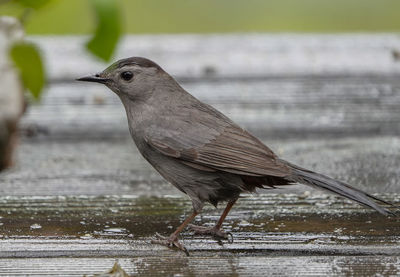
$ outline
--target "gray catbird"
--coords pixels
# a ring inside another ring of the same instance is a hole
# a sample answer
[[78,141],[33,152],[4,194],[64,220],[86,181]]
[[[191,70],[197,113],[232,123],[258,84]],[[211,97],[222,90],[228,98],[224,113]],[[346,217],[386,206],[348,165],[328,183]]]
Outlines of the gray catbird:
[[130,133],[139,150],[143,156],[164,178],[190,197],[194,212],[168,237],[159,236],[153,242],[185,250],[184,246],[178,241],[178,234],[201,212],[204,202],[209,202],[214,205],[221,201],[227,201],[227,205],[216,226],[209,228],[190,225],[197,233],[208,234],[227,239],[227,234],[221,230],[222,223],[230,210],[242,192],[252,192],[257,188],[282,186],[299,183],[338,194],[371,208],[385,215],[392,213],[374,202],[388,203],[384,201],[342,182],[303,168],[281,159],[259,140],[216,109],[200,101],[187,92],[168,74],[157,64],[147,59],[139,57],[130,57],[116,62],[99,74],[77,79],[81,81],[97,82],[104,84],[117,94],[125,107],[128,120]]

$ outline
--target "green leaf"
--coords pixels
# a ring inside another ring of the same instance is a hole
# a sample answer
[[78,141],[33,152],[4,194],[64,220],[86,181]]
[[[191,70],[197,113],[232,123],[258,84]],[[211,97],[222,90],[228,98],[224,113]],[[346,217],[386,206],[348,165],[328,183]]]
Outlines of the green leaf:
[[13,1],[23,6],[28,8],[32,8],[36,9],[40,8],[52,0],[15,0]]
[[119,1],[113,0],[91,0],[93,5],[97,20],[97,27],[94,35],[87,44],[87,49],[92,53],[105,61],[109,61],[114,51],[119,39],[121,33],[120,14],[118,6]]
[[45,76],[44,69],[41,57],[38,48],[34,44],[25,42],[19,42],[12,45],[10,51],[10,55],[16,67],[19,71],[24,87],[30,91],[34,99],[38,100],[42,92],[45,82]]

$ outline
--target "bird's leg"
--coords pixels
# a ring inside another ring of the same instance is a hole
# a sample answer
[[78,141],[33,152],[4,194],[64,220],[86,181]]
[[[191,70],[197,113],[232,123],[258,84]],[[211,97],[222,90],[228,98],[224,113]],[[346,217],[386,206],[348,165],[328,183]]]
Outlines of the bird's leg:
[[175,247],[183,251],[188,255],[189,255],[189,253],[182,243],[179,242],[178,237],[179,233],[195,218],[198,213],[198,212],[194,211],[176,230],[174,233],[172,233],[169,237],[165,237],[157,233],[156,234],[156,239],[152,239],[150,243],[163,245],[168,247],[171,248]]
[[188,227],[194,231],[197,234],[211,235],[214,237],[221,239],[228,239],[230,235],[232,238],[232,235],[221,230],[221,227],[227,215],[231,209],[234,204],[236,203],[237,199],[233,200],[229,201],[226,207],[218,221],[213,227],[207,227],[199,226],[191,224],[190,223]]

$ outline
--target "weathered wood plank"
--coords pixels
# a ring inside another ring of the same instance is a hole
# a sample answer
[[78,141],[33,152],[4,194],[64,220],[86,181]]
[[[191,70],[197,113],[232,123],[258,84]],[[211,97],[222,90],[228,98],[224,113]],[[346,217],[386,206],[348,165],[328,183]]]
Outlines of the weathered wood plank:
[[[305,257],[283,256],[271,256],[264,257],[245,257],[241,256],[235,257],[177,257],[173,256],[151,257],[141,257],[119,258],[118,261],[122,268],[129,274],[144,276],[396,276],[400,274],[399,264],[400,257],[342,256],[324,256],[320,257],[312,256]],[[55,276],[77,276],[97,274],[108,271],[114,264],[116,258],[37,258],[35,259],[27,259],[22,263],[17,259],[0,259],[0,276],[26,276],[27,272],[31,276]]]
[[[122,40],[116,55],[116,59],[134,56],[143,56],[153,59],[168,71],[177,76],[195,78],[212,76],[223,77],[243,77],[287,75],[321,75],[338,74],[342,75],[377,74],[400,74],[400,64],[394,53],[400,50],[400,37],[396,34],[267,34],[223,34],[201,35],[131,35]],[[54,80],[70,80],[89,72],[97,72],[106,66],[84,52],[86,37],[66,36],[58,37],[32,37],[41,47],[46,57],[50,78]]]
[[[208,81],[183,83],[186,89],[202,100],[218,108],[244,127],[264,138],[311,137],[325,137],[377,135],[400,135],[400,79],[396,77],[371,78],[367,77],[316,78],[314,77],[273,79],[254,81]],[[128,133],[125,111],[116,96],[106,88],[99,85],[75,83],[75,84],[51,85],[45,95],[41,106],[30,106],[21,126],[25,132],[51,138],[86,138],[127,137]]]
[[[400,64],[392,55],[392,50],[400,47],[399,36],[390,34],[312,35],[281,35],[263,34],[251,35],[237,34],[231,35],[131,36],[123,41],[117,55],[123,57],[134,55],[148,56],[158,61],[172,74],[182,81],[185,88],[199,98],[217,107],[247,129],[262,137],[290,137],[392,135],[400,135],[400,82],[397,76],[400,71]],[[41,45],[47,61],[52,82],[60,81],[67,82],[50,86],[41,106],[31,106],[22,124],[26,133],[58,138],[105,137],[120,137],[128,135],[125,114],[117,98],[104,87],[78,83],[72,81],[78,76],[103,69],[104,65],[87,56],[81,48],[84,37],[35,37],[35,41]]]
[[[75,195],[128,194],[154,196],[161,196],[165,194],[180,194],[180,192],[161,178],[139,154],[131,139],[127,137],[126,139],[110,139],[106,140],[84,139],[55,141],[41,140],[26,140],[19,147],[15,168],[6,171],[0,175],[0,195]],[[395,137],[376,137],[372,138],[313,139],[303,140],[296,139],[286,140],[264,140],[275,152],[283,158],[300,165],[348,182],[359,188],[372,192],[400,192],[399,179],[400,139]],[[317,191],[307,187],[297,186],[286,189],[278,189],[279,193],[308,190],[317,193]],[[265,193],[270,191],[261,189],[260,193]]]
[[[34,197],[0,197],[1,213],[0,239],[2,257],[20,256],[27,257],[59,256],[66,251],[71,255],[78,256],[115,255],[115,251],[135,252],[161,250],[165,247],[148,244],[149,237],[156,231],[169,234],[191,209],[190,201],[178,196],[169,196],[160,198],[127,196],[102,196],[92,197],[84,196],[66,197],[62,196]],[[286,194],[286,195],[269,194],[256,196],[248,195],[241,199],[229,215],[224,225],[225,230],[233,232],[234,243],[226,243],[222,246],[210,239],[188,233],[183,234],[189,250],[202,252],[217,251],[227,252],[236,251],[251,255],[257,252],[270,251],[327,255],[327,254],[400,255],[399,243],[400,219],[393,217],[385,217],[344,200],[335,197]],[[196,221],[197,224],[213,224],[218,218],[220,211],[208,206]],[[394,203],[400,203],[400,194],[380,196]]]
[[[234,242],[221,245],[212,239],[195,235],[187,231],[183,234],[183,239],[191,254],[189,258],[180,252],[175,252],[148,242],[155,230],[166,235],[183,219],[184,213],[190,211],[190,203],[180,197],[151,198],[130,196],[77,197],[0,197],[0,275],[36,274],[43,275],[57,271],[65,275],[98,273],[110,268],[115,259],[119,259],[122,266],[128,273],[159,276],[172,273],[233,274],[262,276],[266,273],[290,276],[293,272],[308,274],[325,272],[339,275],[350,270],[356,276],[376,272],[388,272],[395,275],[400,271],[400,223],[399,218],[385,218],[376,213],[364,210],[358,206],[332,197],[324,197],[288,195],[261,195],[242,198],[228,217],[223,228],[233,233]],[[196,224],[211,224],[217,220],[220,211],[207,207],[202,216],[197,219]],[[400,203],[400,195],[381,195],[394,203]],[[23,264],[17,258],[27,258]]]

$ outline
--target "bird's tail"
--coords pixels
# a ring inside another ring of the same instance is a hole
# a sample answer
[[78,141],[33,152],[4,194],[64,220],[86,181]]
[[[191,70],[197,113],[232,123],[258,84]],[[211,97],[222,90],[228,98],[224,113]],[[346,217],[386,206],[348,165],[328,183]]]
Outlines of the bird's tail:
[[308,170],[287,162],[285,162],[292,170],[292,175],[288,177],[289,181],[300,183],[317,188],[323,190],[329,191],[344,197],[352,200],[370,208],[374,209],[384,215],[395,215],[394,213],[376,203],[377,201],[384,204],[393,206],[392,204],[360,190],[352,187],[345,183],[321,174]]

